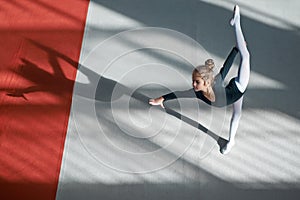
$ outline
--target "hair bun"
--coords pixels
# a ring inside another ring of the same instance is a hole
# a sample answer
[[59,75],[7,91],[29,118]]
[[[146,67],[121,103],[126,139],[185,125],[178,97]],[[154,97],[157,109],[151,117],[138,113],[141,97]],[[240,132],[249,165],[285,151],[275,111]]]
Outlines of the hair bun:
[[215,66],[213,59],[207,59],[205,62],[205,66],[207,66],[210,70],[214,70],[213,69]]

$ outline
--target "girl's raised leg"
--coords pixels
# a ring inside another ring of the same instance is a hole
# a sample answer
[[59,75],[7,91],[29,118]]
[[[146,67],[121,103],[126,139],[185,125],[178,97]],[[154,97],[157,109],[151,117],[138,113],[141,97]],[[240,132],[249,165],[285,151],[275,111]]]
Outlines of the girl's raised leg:
[[236,5],[234,9],[234,16],[230,23],[234,28],[235,30],[236,42],[238,50],[239,49],[241,60],[240,62],[238,75],[236,78],[236,83],[240,91],[243,92],[245,91],[248,85],[250,74],[250,55],[246,45],[240,22],[240,15],[239,6]]

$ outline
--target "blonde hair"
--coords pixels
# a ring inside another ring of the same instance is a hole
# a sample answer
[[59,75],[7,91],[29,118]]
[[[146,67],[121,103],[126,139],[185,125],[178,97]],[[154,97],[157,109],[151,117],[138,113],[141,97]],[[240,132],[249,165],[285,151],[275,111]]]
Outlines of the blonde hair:
[[193,76],[200,77],[206,82],[210,82],[210,84],[213,84],[214,82],[214,77],[213,70],[215,66],[214,61],[212,59],[208,59],[205,61],[205,65],[200,65],[196,67],[193,71]]

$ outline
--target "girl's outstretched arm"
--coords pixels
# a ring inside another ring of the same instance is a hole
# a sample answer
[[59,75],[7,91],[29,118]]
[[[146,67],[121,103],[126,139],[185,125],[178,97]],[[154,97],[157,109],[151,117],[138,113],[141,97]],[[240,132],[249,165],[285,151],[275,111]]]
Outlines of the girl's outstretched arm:
[[149,104],[154,105],[159,105],[163,108],[165,108],[163,104],[164,101],[166,101],[179,98],[193,98],[197,97],[193,89],[188,89],[190,90],[178,91],[172,92],[164,95],[160,97],[154,99],[150,99],[149,102]]

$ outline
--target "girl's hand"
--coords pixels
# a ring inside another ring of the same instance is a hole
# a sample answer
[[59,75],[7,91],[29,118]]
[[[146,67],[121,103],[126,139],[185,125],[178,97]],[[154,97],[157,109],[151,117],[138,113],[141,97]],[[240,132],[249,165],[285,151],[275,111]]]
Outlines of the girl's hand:
[[163,104],[164,98],[162,97],[161,97],[154,99],[150,99],[149,102],[149,104],[154,105],[159,105],[163,108],[165,108]]

